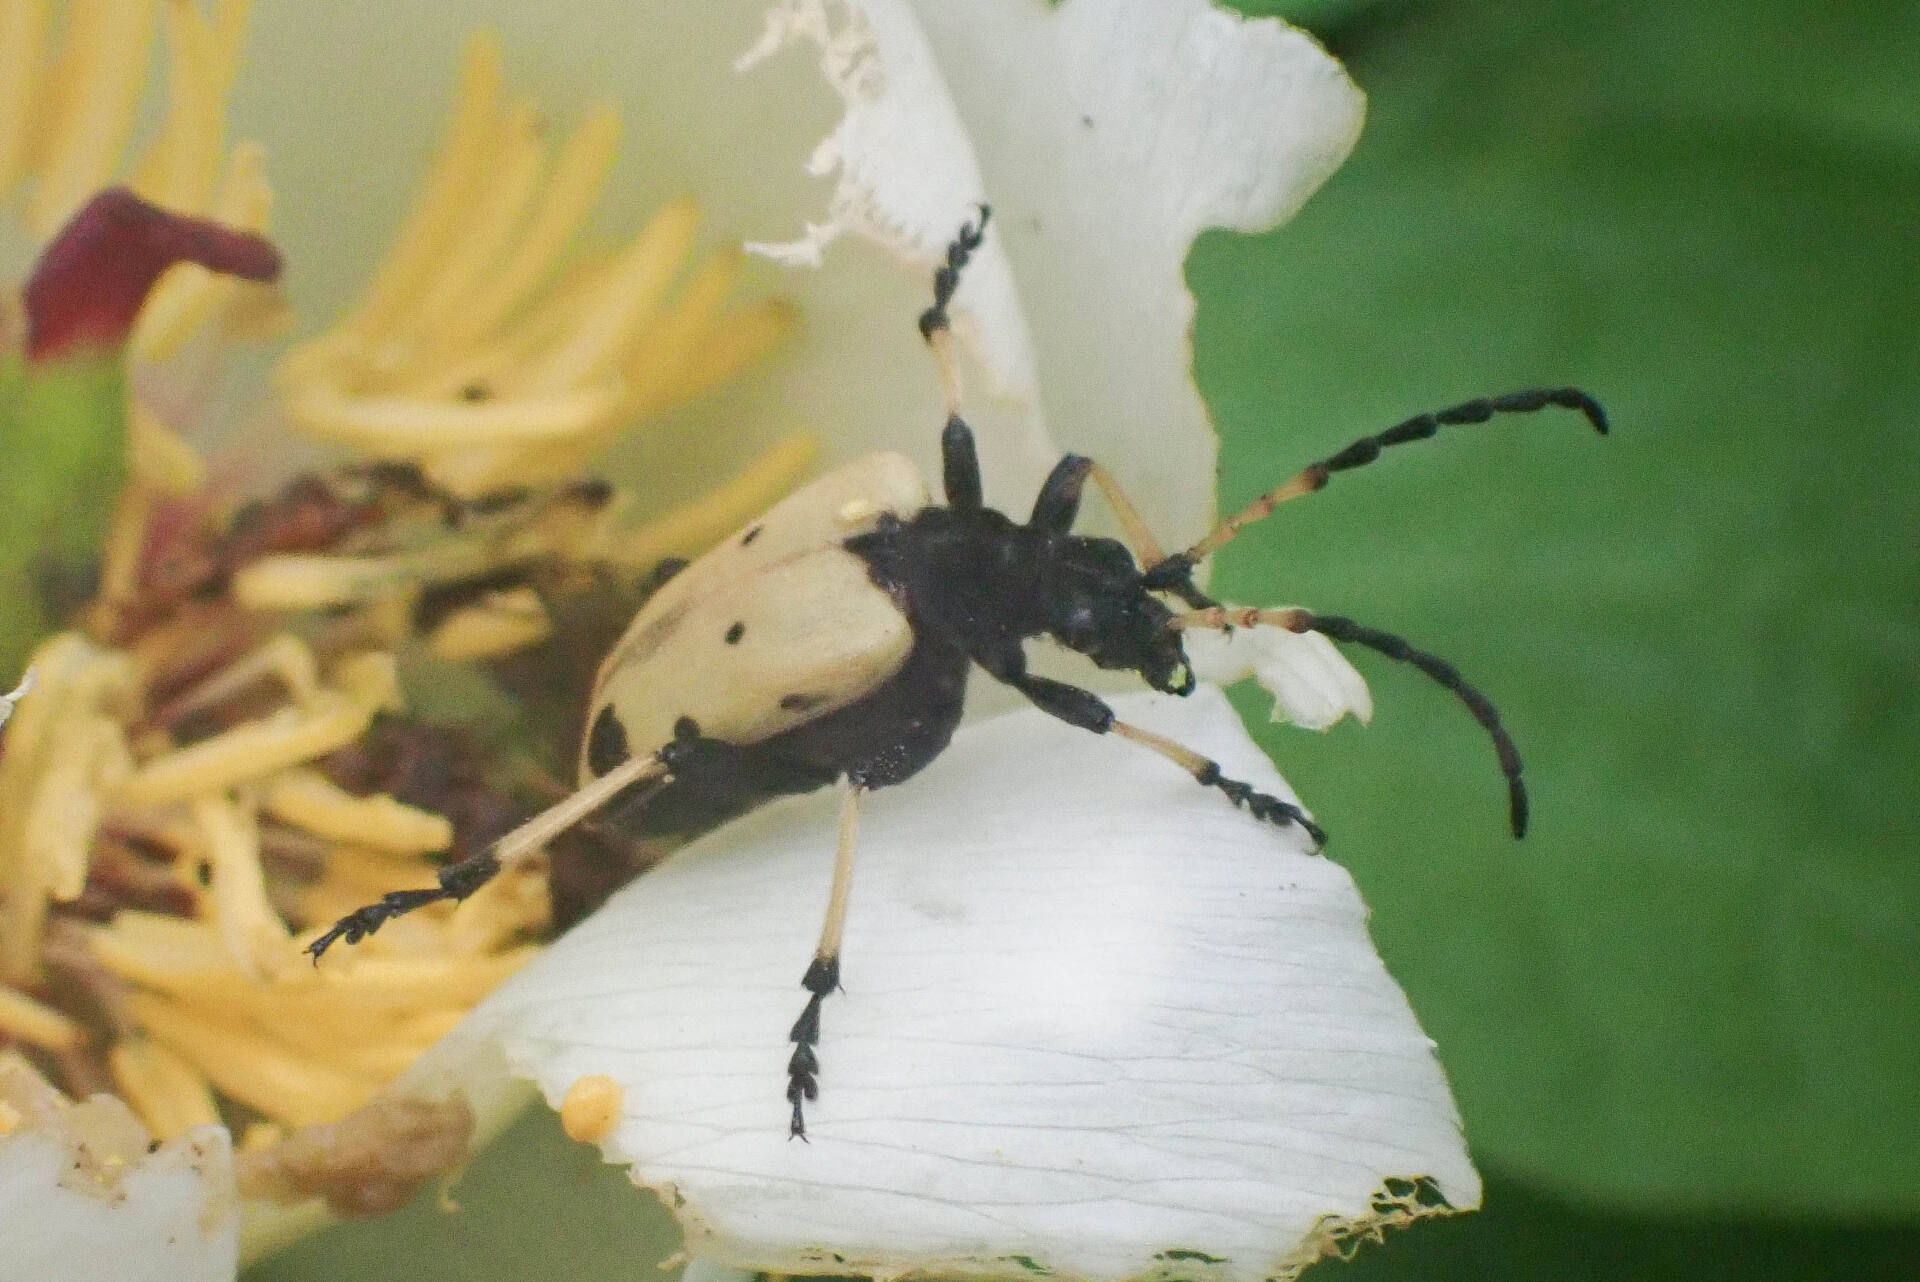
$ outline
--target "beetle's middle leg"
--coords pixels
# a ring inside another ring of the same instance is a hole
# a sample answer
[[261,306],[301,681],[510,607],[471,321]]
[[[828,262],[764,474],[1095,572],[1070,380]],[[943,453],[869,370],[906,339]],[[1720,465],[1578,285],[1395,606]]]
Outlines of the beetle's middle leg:
[[816,952],[800,983],[811,994],[802,1014],[793,1026],[788,1039],[795,1045],[787,1066],[789,1081],[786,1094],[791,1106],[790,1137],[806,1138],[803,1103],[817,1098],[819,1064],[816,1051],[820,1033],[822,1003],[839,986],[840,952],[857,840],[859,805],[866,788],[843,775],[840,781],[842,796],[837,850],[828,905]]
[[1106,701],[1092,692],[1070,684],[1026,673],[1023,657],[1004,656],[998,667],[984,664],[989,673],[1018,690],[1043,711],[1073,725],[1100,734],[1113,734],[1144,746],[1176,764],[1203,786],[1215,788],[1260,820],[1282,827],[1296,826],[1308,834],[1317,849],[1326,843],[1326,834],[1298,805],[1254,789],[1249,783],[1224,776],[1217,762],[1168,738],[1118,719]]

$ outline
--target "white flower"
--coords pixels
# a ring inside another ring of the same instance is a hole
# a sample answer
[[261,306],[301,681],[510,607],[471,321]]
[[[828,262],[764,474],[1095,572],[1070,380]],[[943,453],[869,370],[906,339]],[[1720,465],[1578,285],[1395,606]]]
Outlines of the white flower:
[[[1287,1272],[1377,1226],[1479,1199],[1432,1049],[1366,942],[1363,910],[1346,875],[1135,748],[1071,731],[1031,712],[969,729],[922,777],[874,799],[849,926],[847,996],[829,1003],[813,1144],[786,1142],[780,1068],[832,844],[820,797],[753,814],[636,884],[507,987],[402,1080],[432,1096],[457,1088],[496,1127],[525,1076],[556,1102],[582,1077],[611,1076],[618,1115],[602,1143],[643,1182],[679,1191],[692,1254],[729,1265],[792,1271],[941,1269],[1009,1275],[1032,1266],[1116,1278],[1169,1267],[1245,1279]],[[994,228],[954,307],[989,500],[1018,514],[1064,449],[1109,465],[1169,546],[1184,545],[1212,521],[1215,439],[1191,378],[1185,254],[1205,228],[1262,229],[1290,215],[1342,160],[1360,128],[1361,98],[1337,65],[1301,34],[1190,0],[987,0],[965,5],[872,0],[673,4],[594,4],[566,13],[565,58],[546,78],[618,93],[637,158],[610,185],[615,218],[694,192],[722,229],[818,269],[763,269],[803,318],[786,354],[669,419],[626,454],[666,507],[800,428],[823,436],[832,462],[879,446],[904,450],[936,476],[941,391],[914,327],[937,255],[979,201],[994,205]],[[455,5],[385,2],[263,7],[240,112],[271,148],[290,299],[304,317],[329,315],[359,284],[407,184],[388,180],[431,130],[413,48],[456,49],[468,17]],[[1143,698],[1129,714],[1212,753],[1257,786],[1288,795],[1215,694],[1187,704]],[[1304,725],[1364,704],[1364,692],[1323,662],[1287,708]],[[496,12],[510,64],[552,48],[554,14],[534,5]],[[245,1248],[258,1252],[318,1215],[255,1218]],[[0,1189],[22,1152],[0,1140]],[[368,63],[369,30],[390,53]]]

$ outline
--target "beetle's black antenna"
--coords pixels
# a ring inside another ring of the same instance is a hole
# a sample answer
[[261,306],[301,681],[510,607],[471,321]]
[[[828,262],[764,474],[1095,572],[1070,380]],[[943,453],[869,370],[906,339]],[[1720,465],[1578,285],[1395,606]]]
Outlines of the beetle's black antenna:
[[1497,414],[1535,412],[1551,406],[1579,410],[1601,435],[1608,433],[1608,420],[1602,407],[1592,396],[1576,388],[1522,390],[1491,398],[1480,398],[1434,412],[1417,415],[1381,433],[1360,438],[1341,451],[1307,467],[1221,523],[1198,543],[1146,569],[1147,586],[1152,590],[1171,590],[1186,580],[1195,565],[1212,555],[1247,527],[1269,516],[1280,504],[1323,489],[1333,473],[1357,468],[1373,462],[1386,447],[1431,438],[1442,426],[1484,423]]
[[1490,699],[1467,681],[1452,663],[1416,648],[1400,637],[1356,622],[1346,617],[1316,615],[1300,608],[1266,609],[1216,607],[1174,616],[1171,627],[1222,629],[1270,624],[1297,633],[1317,631],[1336,641],[1360,645],[1415,667],[1456,695],[1491,737],[1509,790],[1510,825],[1515,838],[1525,837],[1530,809],[1518,750]]
[[441,900],[463,901],[509,866],[533,856],[556,836],[594,812],[632,785],[664,782],[667,771],[656,755],[630,758],[500,838],[479,853],[439,870],[437,887],[394,891],[344,917],[304,948],[315,964],[336,941],[355,945],[393,918]]

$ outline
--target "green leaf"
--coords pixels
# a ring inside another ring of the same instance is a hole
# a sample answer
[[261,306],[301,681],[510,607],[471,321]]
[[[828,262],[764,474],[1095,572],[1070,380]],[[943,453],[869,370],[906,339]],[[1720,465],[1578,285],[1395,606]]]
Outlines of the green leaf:
[[32,648],[59,624],[43,605],[43,581],[47,576],[83,577],[95,566],[124,472],[124,389],[119,361],[103,359],[65,360],[29,366],[10,356],[0,359],[0,681],[11,682]]
[[1382,950],[1439,1044],[1479,1153],[1525,1178],[1621,1206],[1892,1216],[1920,1205],[1920,573],[1920,360],[1915,360],[1920,134],[1885,110],[1896,67],[1914,65],[1913,16],[1842,5],[1829,29],[1773,49],[1805,11],[1770,5],[1630,16],[1609,6],[1452,8],[1371,43],[1356,71],[1374,111],[1357,155],[1292,225],[1264,238],[1211,237],[1193,255],[1199,377],[1225,435],[1223,506],[1238,504],[1308,461],[1418,411],[1521,386],[1579,384],[1603,398],[1617,427],[1603,442],[1566,412],[1448,430],[1281,512],[1223,555],[1218,584],[1228,597],[1353,615],[1451,658],[1499,704],[1527,760],[1536,827],[1524,844],[1507,839],[1493,752],[1459,706],[1411,670],[1361,656],[1381,710],[1372,730],[1264,738],[1364,885]]

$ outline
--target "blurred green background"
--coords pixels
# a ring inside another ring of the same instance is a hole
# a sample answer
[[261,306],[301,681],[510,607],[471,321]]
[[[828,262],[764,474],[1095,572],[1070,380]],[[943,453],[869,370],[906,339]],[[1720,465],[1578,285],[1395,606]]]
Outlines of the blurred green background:
[[[1235,600],[1302,603],[1397,631],[1454,660],[1498,701],[1527,756],[1535,833],[1512,843],[1490,749],[1464,712],[1415,673],[1361,656],[1380,707],[1374,727],[1314,736],[1276,727],[1264,739],[1363,884],[1381,949],[1440,1047],[1489,1182],[1484,1213],[1416,1229],[1311,1276],[1337,1279],[1886,1279],[1920,1277],[1920,346],[1920,7],[1890,3],[1320,3],[1247,5],[1299,18],[1345,58],[1372,101],[1358,153],[1294,223],[1266,237],[1209,236],[1188,267],[1199,300],[1198,377],[1224,434],[1223,504],[1235,504],[1359,434],[1467,397],[1538,384],[1576,383],[1603,397],[1617,426],[1604,442],[1566,413],[1507,420],[1402,450],[1278,516],[1223,557],[1219,583]],[[668,1228],[636,1231],[631,1190],[539,1116],[526,1119],[462,1184],[458,1218],[424,1209],[308,1242],[253,1273],[266,1279],[648,1278]]]

